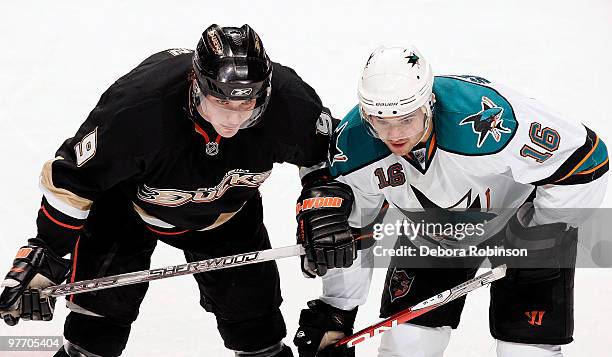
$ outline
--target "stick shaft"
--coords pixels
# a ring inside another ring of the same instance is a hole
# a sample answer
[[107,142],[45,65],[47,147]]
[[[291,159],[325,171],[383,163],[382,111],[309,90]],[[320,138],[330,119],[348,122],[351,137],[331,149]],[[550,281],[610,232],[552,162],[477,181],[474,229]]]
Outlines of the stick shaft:
[[179,276],[211,271],[264,262],[289,257],[303,255],[304,251],[302,245],[298,245],[288,246],[232,255],[160,268],[128,273],[71,283],[48,287],[41,291],[41,296],[48,296],[55,297],[73,294],[89,292],[110,288],[140,283]]
[[350,336],[345,337],[336,343],[336,347],[345,345],[349,348],[354,346],[386,331],[398,325],[411,320],[425,313],[467,294],[472,291],[504,277],[506,273],[506,265],[501,265],[485,273],[441,293],[404,310],[403,310],[380,322],[370,326]]

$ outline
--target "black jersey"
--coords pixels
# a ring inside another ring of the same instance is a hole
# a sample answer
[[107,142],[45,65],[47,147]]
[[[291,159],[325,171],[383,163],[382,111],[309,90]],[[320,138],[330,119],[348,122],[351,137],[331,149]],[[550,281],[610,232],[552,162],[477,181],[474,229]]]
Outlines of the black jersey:
[[221,225],[239,211],[247,200],[258,193],[258,188],[270,174],[274,163],[288,162],[300,166],[312,166],[326,159],[329,138],[328,115],[315,91],[290,68],[273,62],[272,89],[270,100],[261,122],[251,128],[239,130],[232,138],[221,138],[207,122],[201,126],[194,125],[193,116],[199,114],[190,108],[190,77],[192,52],[187,50],[169,50],[153,55],[117,81],[107,90],[74,137],[66,140],[56,153],[56,158],[45,164],[41,176],[41,187],[44,197],[38,221],[39,237],[48,241],[58,234],[57,229],[78,231],[83,225],[96,201],[113,191],[112,197],[121,197],[150,229],[162,235],[172,235],[191,230],[207,230]]

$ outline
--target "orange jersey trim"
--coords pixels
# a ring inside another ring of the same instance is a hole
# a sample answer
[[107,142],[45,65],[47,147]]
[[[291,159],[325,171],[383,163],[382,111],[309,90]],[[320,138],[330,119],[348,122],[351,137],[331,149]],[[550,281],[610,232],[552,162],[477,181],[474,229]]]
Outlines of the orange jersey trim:
[[51,216],[45,208],[44,206],[40,206],[42,207],[40,208],[47,218],[50,220],[54,223],[64,228],[75,230],[80,230],[85,225],[78,226],[74,226],[63,223],[57,220]]
[[574,174],[577,169],[591,156],[597,147],[599,143],[599,137],[597,136],[595,144],[591,150],[589,152],[569,173],[562,178],[554,182],[559,182],[565,179]]
[[[80,241],[80,237],[79,237],[75,245],[73,260],[71,277],[70,278],[70,283],[73,283],[75,280],[76,271],[78,254],[78,250]],[[74,295],[70,295],[69,299],[72,303],[74,299]]]

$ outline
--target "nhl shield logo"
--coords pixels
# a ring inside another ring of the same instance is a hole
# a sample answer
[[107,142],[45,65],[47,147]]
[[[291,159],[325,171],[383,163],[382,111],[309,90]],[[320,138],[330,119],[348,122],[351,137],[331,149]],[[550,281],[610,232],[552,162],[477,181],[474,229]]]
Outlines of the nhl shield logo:
[[218,143],[214,142],[210,142],[206,143],[205,151],[207,155],[212,156],[217,155],[219,151],[219,147]]
[[391,302],[392,302],[407,295],[410,289],[415,277],[414,276],[410,276],[403,270],[398,270],[395,267],[394,269],[389,282],[389,291]]

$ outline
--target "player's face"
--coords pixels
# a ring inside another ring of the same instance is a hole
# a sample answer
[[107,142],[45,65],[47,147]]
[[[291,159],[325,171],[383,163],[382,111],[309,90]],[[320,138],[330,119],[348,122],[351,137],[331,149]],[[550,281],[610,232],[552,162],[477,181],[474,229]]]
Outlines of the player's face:
[[408,154],[419,142],[424,136],[425,131],[428,129],[426,125],[427,119],[426,111],[423,108],[405,115],[390,117],[380,117],[372,115],[368,115],[366,119],[371,125],[379,139],[381,139],[393,153],[400,156]]
[[199,105],[198,109],[203,118],[209,121],[219,135],[226,138],[234,136],[245,122],[250,119],[255,108],[256,103],[256,99],[238,100],[223,100],[210,95],[206,95]]

